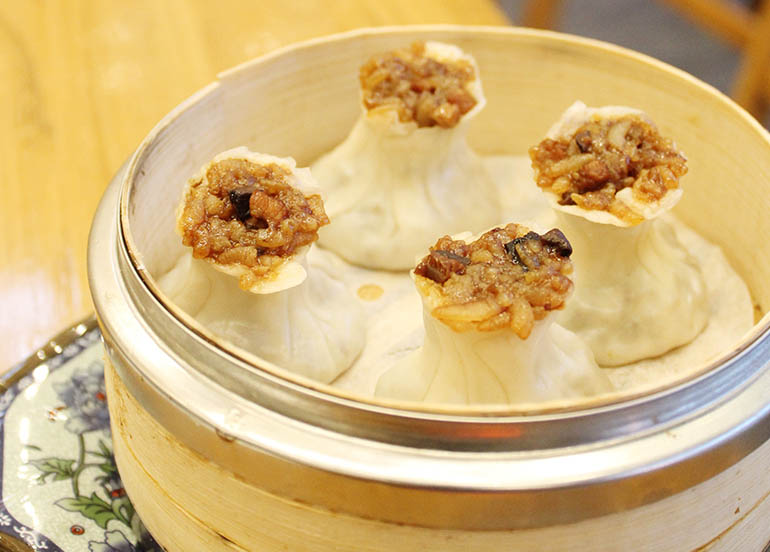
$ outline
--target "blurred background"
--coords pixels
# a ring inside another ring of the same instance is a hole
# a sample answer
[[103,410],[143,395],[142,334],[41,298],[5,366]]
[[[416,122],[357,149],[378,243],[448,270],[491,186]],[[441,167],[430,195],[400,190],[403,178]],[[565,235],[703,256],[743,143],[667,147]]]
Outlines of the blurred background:
[[[603,40],[647,54],[685,70],[729,95],[734,95],[736,82],[749,45],[745,34],[750,34],[751,25],[759,23],[760,11],[770,0],[651,0],[499,0],[499,4],[509,18],[517,24],[525,24]],[[764,21],[767,38],[758,49],[765,49],[765,57],[758,62],[764,66],[764,88],[766,97],[761,103],[770,102],[770,22]],[[770,112],[760,110],[756,112],[766,127],[770,128]]]

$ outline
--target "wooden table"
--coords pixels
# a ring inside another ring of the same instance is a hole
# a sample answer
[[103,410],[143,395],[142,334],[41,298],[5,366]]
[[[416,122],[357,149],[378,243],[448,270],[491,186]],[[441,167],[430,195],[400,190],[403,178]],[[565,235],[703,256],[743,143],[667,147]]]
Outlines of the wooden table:
[[365,26],[423,23],[503,24],[509,23],[493,0],[157,0],[115,1],[101,0],[0,2],[0,265],[0,373],[28,355],[54,334],[93,311],[86,278],[86,247],[90,223],[100,197],[113,174],[151,128],[169,110],[200,87],[213,80],[217,72],[291,42]]

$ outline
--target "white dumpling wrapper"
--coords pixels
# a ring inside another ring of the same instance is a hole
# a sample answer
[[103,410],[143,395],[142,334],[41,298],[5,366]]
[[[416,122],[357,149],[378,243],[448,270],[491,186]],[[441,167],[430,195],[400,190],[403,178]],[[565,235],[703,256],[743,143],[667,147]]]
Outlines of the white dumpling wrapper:
[[677,239],[671,225],[660,219],[646,221],[632,227],[624,228],[609,224],[600,224],[568,214],[559,214],[559,226],[572,243],[575,291],[559,319],[560,323],[579,334],[591,347],[599,364],[605,366],[616,366],[658,356],[692,341],[708,323],[709,311],[706,285],[699,266]]
[[[613,390],[610,380],[597,365],[591,350],[576,334],[556,324],[553,313],[535,323],[529,336],[522,340],[511,328],[492,331],[477,331],[472,323],[456,323],[454,328],[434,317],[432,312],[444,303],[442,287],[412,272],[422,303],[425,338],[422,346],[401,360],[381,375],[375,389],[375,396],[399,400],[451,404],[519,404],[550,400],[585,397]],[[475,236],[470,232],[461,232],[451,237],[455,240],[475,241],[481,234]],[[535,223],[530,228],[536,231],[541,230]]]
[[425,340],[422,347],[399,362],[380,376],[375,393],[377,397],[408,401],[444,404],[517,404],[559,399],[587,397],[613,390],[607,377],[597,365],[590,349],[578,336],[555,323],[552,316],[537,322],[528,338],[522,339],[509,329],[486,332],[471,330],[457,332],[433,317],[424,303]]
[[426,53],[439,60],[465,59],[473,65],[477,77],[468,87],[478,102],[453,128],[429,127],[419,128],[415,122],[401,123],[394,108],[384,108],[368,111],[362,106],[362,113],[348,137],[338,146],[311,165],[313,174],[326,193],[325,206],[331,223],[319,231],[319,243],[354,264],[374,269],[407,270],[413,267],[414,258],[427,249],[439,236],[467,229],[479,231],[498,222],[500,210],[499,192],[478,155],[470,149],[466,139],[469,121],[483,108],[485,102],[475,60],[456,47],[436,42],[426,42]]
[[345,285],[322,270],[304,266],[308,275],[301,283],[279,292],[255,294],[239,289],[237,279],[214,269],[210,263],[193,258],[191,252],[185,252],[173,268],[159,280],[162,291],[184,311],[219,337],[280,367],[322,383],[329,383],[351,366],[365,345],[365,323],[362,309]]
[[[329,383],[351,366],[365,345],[365,328],[363,311],[349,290],[338,278],[317,267],[309,268],[306,257],[311,245],[298,249],[267,276],[245,290],[239,288],[238,277],[247,272],[249,268],[236,264],[224,265],[212,260],[194,259],[190,250],[185,251],[174,267],[159,280],[160,288],[175,304],[209,330],[223,339],[280,367],[323,383]],[[252,152],[243,146],[219,154],[193,177],[191,183],[206,178],[206,173],[211,165],[225,159],[244,159],[261,165],[276,164],[288,170],[287,182],[306,196],[321,193],[308,168],[297,168],[294,159]],[[189,183],[177,213],[178,229],[181,224],[182,205],[186,200],[190,187]]]

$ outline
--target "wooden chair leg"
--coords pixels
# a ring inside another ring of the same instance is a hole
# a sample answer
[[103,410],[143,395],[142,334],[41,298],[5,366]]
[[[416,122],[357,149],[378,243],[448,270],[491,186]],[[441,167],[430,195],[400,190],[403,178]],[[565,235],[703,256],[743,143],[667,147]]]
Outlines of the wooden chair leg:
[[562,0],[528,0],[523,7],[523,12],[521,20],[521,25],[528,27],[547,29],[554,29],[562,4]]
[[770,101],[770,0],[764,0],[758,8],[742,61],[735,82],[732,93],[733,98],[755,116],[761,118],[761,107]]
[[681,14],[700,26],[708,30],[735,46],[743,47],[749,38],[752,25],[752,10],[732,1],[714,0],[661,0],[662,4],[668,5],[679,11]]
[[766,74],[765,84],[764,88],[764,92],[765,100],[766,104],[770,105],[770,70],[768,70]]

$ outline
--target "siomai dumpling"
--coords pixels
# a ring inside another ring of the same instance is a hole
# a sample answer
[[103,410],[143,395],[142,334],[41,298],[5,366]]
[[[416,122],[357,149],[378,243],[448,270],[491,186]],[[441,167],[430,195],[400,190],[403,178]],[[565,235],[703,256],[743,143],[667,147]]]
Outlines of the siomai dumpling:
[[556,211],[559,225],[570,237],[574,250],[576,292],[560,318],[560,323],[579,334],[591,346],[599,365],[615,366],[657,356],[693,340],[707,324],[709,310],[705,283],[698,264],[678,241],[671,226],[659,217],[677,203],[682,194],[678,179],[687,172],[686,159],[669,138],[662,137],[653,122],[641,111],[623,107],[588,108],[578,101],[567,110],[539,144],[529,150],[536,181]]
[[413,267],[415,258],[431,244],[437,235],[468,230],[478,232],[499,222],[499,194],[478,155],[467,144],[468,123],[485,105],[476,62],[457,47],[437,42],[417,43],[408,48],[372,57],[360,70],[362,114],[347,138],[335,149],[322,157],[312,166],[313,174],[327,194],[326,208],[332,222],[320,232],[320,244],[354,264],[373,269],[407,270]]
[[188,182],[178,211],[177,228],[185,245],[191,248],[160,281],[161,288],[182,309],[211,331],[234,344],[286,369],[325,383],[330,382],[351,365],[363,348],[365,337],[362,311],[345,285],[322,270],[314,270],[306,261],[307,252],[317,238],[318,228],[329,223],[319,191],[308,169],[296,168],[294,160],[251,152],[244,147],[220,153]]
[[423,315],[426,335],[423,346],[384,373],[377,383],[376,396],[403,400],[463,404],[509,404],[588,396],[612,390],[609,380],[596,363],[590,348],[573,333],[554,323],[554,312],[562,308],[573,287],[571,280],[570,244],[557,228],[541,235],[515,223],[488,231],[470,243],[460,239],[440,238],[412,273],[423,303]]

